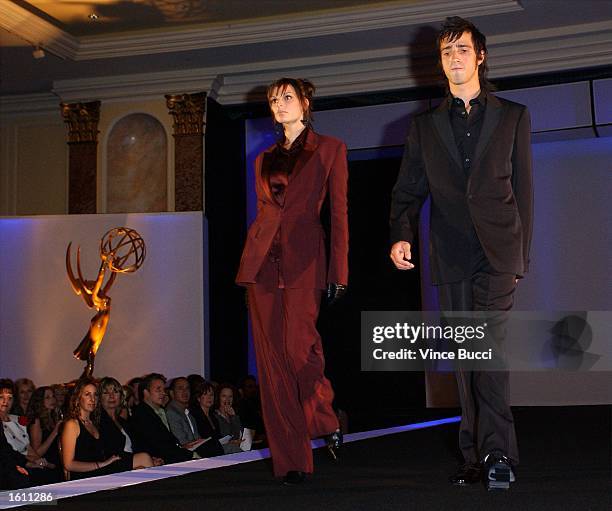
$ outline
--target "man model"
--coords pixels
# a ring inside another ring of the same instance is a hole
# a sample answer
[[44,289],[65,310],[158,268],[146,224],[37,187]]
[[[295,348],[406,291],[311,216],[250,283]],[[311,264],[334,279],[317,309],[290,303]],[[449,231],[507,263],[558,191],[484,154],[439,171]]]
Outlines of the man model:
[[[528,270],[528,256],[532,231],[532,182],[529,114],[526,107],[494,96],[486,79],[487,63],[486,37],[471,23],[458,17],[446,18],[437,40],[441,65],[446,77],[449,94],[438,107],[414,118],[407,142],[398,178],[393,191],[390,220],[391,228],[391,259],[399,270],[412,270],[411,251],[420,209],[427,197],[431,197],[430,233],[432,281],[437,286],[441,311],[510,311],[516,283]],[[450,480],[455,485],[469,485],[485,479],[489,488],[508,488],[515,478],[513,469],[518,463],[518,451],[512,414],[508,401],[508,372],[465,371],[459,368],[456,373],[462,412],[459,443],[465,462]]]

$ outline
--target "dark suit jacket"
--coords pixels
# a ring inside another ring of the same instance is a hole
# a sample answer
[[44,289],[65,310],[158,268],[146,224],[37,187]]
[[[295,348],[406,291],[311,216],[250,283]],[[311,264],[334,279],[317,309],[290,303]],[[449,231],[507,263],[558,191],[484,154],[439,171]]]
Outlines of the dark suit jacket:
[[[117,427],[112,419],[103,408],[101,409],[99,430],[101,439],[103,444],[104,454],[106,458],[110,457],[112,455],[125,455],[125,446],[126,440],[124,435]],[[132,441],[132,435],[130,434],[128,424],[119,416],[119,422]]]
[[399,175],[393,191],[390,220],[392,244],[398,241],[413,242],[420,209],[427,197],[431,196],[430,245],[432,276],[433,284],[449,283],[471,277],[471,234],[474,227],[489,262],[496,271],[521,276],[528,271],[532,224],[533,197],[529,114],[525,106],[487,94],[487,104],[481,132],[474,155],[469,175],[464,171],[450,123],[448,102],[444,101],[436,109],[417,116],[413,121],[406,145]]
[[193,455],[191,451],[181,448],[177,440],[150,406],[143,401],[134,410],[129,423],[134,452],[146,452],[155,457],[159,457],[163,459],[165,463],[175,463],[192,459]]
[[200,437],[204,439],[211,438],[195,451],[203,457],[209,457],[223,455],[224,453],[223,447],[219,442],[219,438],[221,437],[213,410],[210,411],[210,415],[212,420],[212,424],[206,417],[200,406],[191,406],[190,411],[192,416],[195,420]]
[[[310,130],[307,134],[303,149],[289,178],[283,208],[275,201],[262,177],[262,166],[268,165],[275,145],[258,155],[255,163],[258,212],[256,219],[249,228],[236,282],[243,285],[256,282],[256,277],[279,229],[282,255],[281,266],[285,287],[292,288],[325,288],[327,283],[348,284],[348,244],[347,189],[348,174],[345,144],[338,139],[317,134]],[[331,232],[329,265],[326,265],[325,234],[319,218],[322,205],[329,192],[329,199]]]

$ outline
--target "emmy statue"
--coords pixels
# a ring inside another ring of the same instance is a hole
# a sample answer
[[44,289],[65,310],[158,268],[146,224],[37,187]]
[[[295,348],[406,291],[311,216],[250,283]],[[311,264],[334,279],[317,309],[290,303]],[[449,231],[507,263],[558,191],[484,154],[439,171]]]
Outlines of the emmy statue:
[[[86,361],[86,366],[81,377],[92,376],[96,354],[105,334],[109,320],[111,304],[111,300],[108,293],[116,278],[118,273],[132,273],[142,266],[146,253],[146,247],[143,239],[135,230],[124,227],[118,227],[108,231],[101,239],[99,252],[101,263],[96,280],[85,280],[82,275],[80,261],[80,246],[77,250],[77,269],[78,279],[73,275],[71,259],[71,241],[68,245],[66,255],[66,269],[72,288],[76,294],[82,297],[88,307],[97,311],[95,315],[91,320],[89,330],[73,353],[76,359]],[[110,272],[108,279],[104,284],[106,272]]]

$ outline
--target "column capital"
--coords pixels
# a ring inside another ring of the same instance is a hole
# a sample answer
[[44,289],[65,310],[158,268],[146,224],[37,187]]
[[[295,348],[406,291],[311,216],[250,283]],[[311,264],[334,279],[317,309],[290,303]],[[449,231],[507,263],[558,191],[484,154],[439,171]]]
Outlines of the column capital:
[[204,131],[204,115],[206,108],[206,92],[199,92],[201,93],[188,94],[165,95],[167,107],[174,120],[173,128],[174,130],[174,136],[187,135],[203,135]]
[[89,142],[97,142],[98,128],[97,130],[100,114],[100,101],[96,101],[85,103],[60,103],[62,114],[64,121],[68,126],[68,143]]

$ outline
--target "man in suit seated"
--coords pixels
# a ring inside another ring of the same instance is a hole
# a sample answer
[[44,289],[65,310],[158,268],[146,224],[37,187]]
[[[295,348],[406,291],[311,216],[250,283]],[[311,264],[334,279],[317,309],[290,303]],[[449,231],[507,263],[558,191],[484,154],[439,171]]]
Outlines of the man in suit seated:
[[202,457],[210,457],[224,454],[223,449],[216,439],[211,437],[206,438],[202,438],[197,427],[196,420],[189,411],[189,407],[191,395],[189,381],[184,377],[178,377],[171,380],[169,387],[169,392],[171,400],[166,407],[166,413],[171,431],[180,443],[182,447],[194,450]]
[[130,430],[133,434],[134,452],[148,452],[152,456],[162,458],[165,463],[174,463],[192,459],[198,456],[188,449],[181,446],[176,437],[172,434],[163,404],[166,398],[165,385],[166,379],[162,374],[152,373],[143,378],[139,385],[139,404],[134,410],[130,422]]

